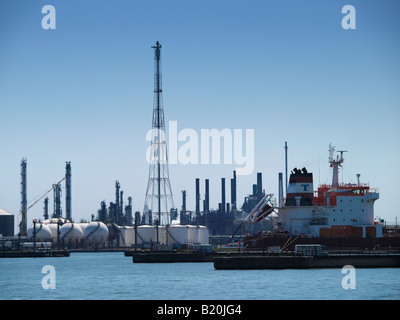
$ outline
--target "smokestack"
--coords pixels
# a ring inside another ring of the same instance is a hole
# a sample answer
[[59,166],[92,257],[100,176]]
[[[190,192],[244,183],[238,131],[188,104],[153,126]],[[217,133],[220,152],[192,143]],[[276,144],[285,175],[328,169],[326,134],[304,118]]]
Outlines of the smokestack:
[[135,252],[137,249],[137,243],[138,243],[137,239],[138,233],[137,228],[140,224],[140,212],[136,211],[135,214],[135,223],[134,221],[135,229]]
[[66,219],[70,221],[71,221],[72,217],[71,212],[71,164],[70,162],[66,162],[66,176],[65,174],[66,180]]
[[221,186],[222,200],[221,205],[222,209],[222,213],[225,213],[226,204],[225,195],[225,178],[221,178]]
[[196,178],[196,192],[195,196],[196,202],[196,209],[195,207],[196,217],[198,218],[200,214],[200,179],[198,178]]
[[263,197],[262,195],[263,191],[262,186],[262,173],[260,172],[258,173],[257,174],[257,200],[260,201],[261,201],[262,197]]
[[180,218],[180,223],[181,225],[185,225],[186,223],[185,219],[186,213],[186,191],[184,190],[182,190],[182,206]]
[[278,185],[279,191],[279,207],[282,207],[283,205],[283,174],[281,172],[278,174],[279,180],[278,178],[279,182],[279,187]]
[[118,223],[119,214],[120,198],[120,185],[119,181],[116,181],[115,184],[116,193],[115,208],[115,223]]
[[44,220],[45,220],[49,219],[48,210],[48,204],[49,200],[47,196],[44,200]]
[[208,213],[209,211],[209,179],[205,179],[205,212]]
[[285,148],[284,146],[285,150],[285,186],[286,198],[287,196],[288,180],[288,169],[287,152],[288,149],[287,142],[285,142]]
[[125,223],[123,223],[123,192],[121,189],[120,194],[120,204],[119,206],[118,221],[119,219],[118,224],[121,225],[125,225]]
[[236,210],[236,171],[233,171],[233,178],[231,180],[231,201],[232,211]]

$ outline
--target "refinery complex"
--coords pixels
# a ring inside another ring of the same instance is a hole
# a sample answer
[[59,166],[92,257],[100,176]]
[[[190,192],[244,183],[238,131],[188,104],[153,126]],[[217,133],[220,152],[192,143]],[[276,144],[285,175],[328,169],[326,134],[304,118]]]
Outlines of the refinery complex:
[[[332,168],[332,183],[323,185],[314,190],[313,174],[305,168],[294,168],[289,176],[287,166],[287,143],[285,143],[285,172],[278,173],[279,193],[277,197],[263,189],[261,172],[257,173],[257,179],[241,204],[237,199],[237,180],[235,170],[230,178],[221,177],[220,200],[216,210],[210,210],[210,180],[205,178],[204,190],[200,190],[200,178],[193,180],[195,187],[195,208],[186,208],[186,191],[182,190],[180,206],[175,205],[169,176],[167,146],[160,133],[165,131],[164,109],[162,103],[161,72],[161,45],[158,41],[154,47],[154,98],[152,124],[152,135],[148,180],[142,212],[132,210],[132,197],[124,201],[124,194],[119,181],[115,181],[115,200],[111,202],[99,201],[96,215],[92,215],[90,221],[74,221],[72,210],[72,162],[66,162],[65,175],[59,182],[49,187],[48,191],[28,206],[27,183],[27,159],[21,159],[21,208],[19,213],[21,220],[17,227],[19,233],[13,234],[16,222],[15,215],[0,209],[0,250],[20,250],[30,248],[85,250],[114,250],[130,248],[152,250],[166,250],[188,248],[199,248],[207,251],[214,246],[235,243],[254,250],[279,246],[282,250],[298,244],[320,244],[332,248],[353,248],[400,247],[400,229],[396,226],[386,226],[374,217],[374,204],[379,198],[379,191],[362,182],[357,174],[358,184],[339,183],[339,169],[344,161],[344,151],[338,151],[330,144],[328,165]],[[27,215],[30,209],[39,203],[43,204],[43,216],[28,224]],[[226,186],[230,182],[230,198],[227,199]],[[65,198],[61,192],[63,183],[65,187]],[[52,210],[49,197],[53,193]]]

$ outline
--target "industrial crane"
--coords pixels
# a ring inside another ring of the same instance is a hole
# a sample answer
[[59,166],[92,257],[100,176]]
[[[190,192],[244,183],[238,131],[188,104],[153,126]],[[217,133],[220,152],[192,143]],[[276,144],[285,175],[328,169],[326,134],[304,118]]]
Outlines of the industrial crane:
[[20,214],[21,216],[22,214],[22,220],[20,224],[20,232],[21,236],[26,236],[26,230],[21,226],[25,225],[26,215],[29,209],[30,209],[37,203],[42,199],[56,187],[62,183],[66,178],[66,176],[64,176],[59,182],[52,186],[52,188],[48,190],[41,196],[32,203],[25,211],[21,211]]

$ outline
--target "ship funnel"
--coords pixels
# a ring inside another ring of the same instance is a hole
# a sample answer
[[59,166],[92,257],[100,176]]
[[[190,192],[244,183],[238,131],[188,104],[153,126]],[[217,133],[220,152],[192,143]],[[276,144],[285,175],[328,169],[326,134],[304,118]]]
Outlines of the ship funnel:
[[296,206],[296,198],[297,200],[297,205],[304,206],[308,206],[312,205],[313,199],[313,177],[312,173],[310,173],[304,168],[300,169],[294,168],[290,176],[287,194],[286,202],[286,206]]

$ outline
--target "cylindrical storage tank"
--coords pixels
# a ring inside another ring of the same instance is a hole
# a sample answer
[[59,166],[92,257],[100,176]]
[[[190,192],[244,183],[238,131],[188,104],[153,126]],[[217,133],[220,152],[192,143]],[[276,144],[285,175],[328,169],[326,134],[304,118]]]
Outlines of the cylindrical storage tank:
[[109,236],[109,230],[105,224],[103,222],[99,221],[93,221],[86,226],[83,238],[89,246],[103,245],[105,244]]
[[87,222],[81,222],[77,224],[80,226],[80,227],[84,236],[85,232],[86,227],[90,224]]
[[188,225],[188,244],[192,245],[198,243],[198,237],[197,226],[192,225]]
[[178,244],[182,245],[188,243],[188,227],[184,225],[172,225],[167,228],[168,232],[168,243],[171,244]]
[[[50,228],[52,236],[52,241],[53,245],[56,245],[57,244],[57,240],[59,229],[60,231],[63,224],[68,222],[69,221],[63,218],[51,218],[43,221],[43,223],[47,225]],[[60,240],[61,242],[61,238],[60,236]]]
[[135,243],[135,231],[134,227],[130,226],[120,226],[119,229],[119,242],[120,246],[125,247],[130,247],[134,245]]
[[0,234],[4,236],[14,236],[14,215],[2,209],[0,209]]
[[78,224],[76,223],[66,222],[68,223],[63,224],[61,228],[60,229],[60,241],[66,245],[70,245],[77,246],[79,243],[83,238],[83,234],[82,230]]
[[[45,224],[38,222],[36,224],[35,222],[36,236],[36,241],[44,242],[51,241],[52,239],[52,234],[50,228]],[[34,232],[33,234],[34,229],[34,225],[32,224],[27,230],[27,237],[30,241],[34,241]]]
[[[52,238],[52,243],[55,244],[57,243],[57,237],[58,229],[58,225],[54,223],[47,223],[46,226],[50,229]],[[61,229],[61,225],[59,228]]]
[[198,243],[203,244],[201,245],[208,244],[209,244],[209,229],[205,226],[198,226]]
[[[165,226],[159,226],[158,228],[159,236],[159,240],[160,244],[164,245],[168,244],[169,245],[172,243],[168,242],[167,235],[167,227]],[[156,231],[157,233],[157,228]]]
[[156,228],[155,226],[147,225],[140,225],[142,226],[138,226],[137,230],[138,234],[138,244],[145,242],[156,242],[157,238],[156,232]]

